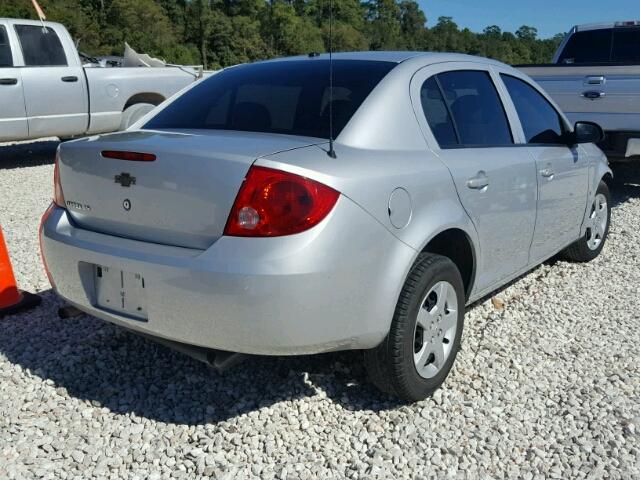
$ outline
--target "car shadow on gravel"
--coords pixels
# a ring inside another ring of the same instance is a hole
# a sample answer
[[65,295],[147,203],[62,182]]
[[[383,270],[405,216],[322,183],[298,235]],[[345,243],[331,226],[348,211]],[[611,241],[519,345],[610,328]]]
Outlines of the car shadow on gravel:
[[58,393],[89,402],[97,407],[105,407],[116,414],[133,415],[167,423],[195,425],[223,421],[281,402],[319,395],[349,410],[388,410],[401,405],[398,401],[380,393],[367,382],[360,352],[345,352],[299,357],[249,357],[241,364],[221,375],[199,362],[133,333],[86,315],[64,320],[57,318],[57,308],[62,305],[51,290],[42,293],[43,303],[38,309],[0,320],[0,351],[11,363],[29,371],[44,380],[50,380]]
[[4,144],[0,143],[0,170],[39,166],[54,163],[56,150],[60,142],[52,140],[12,144]]
[[640,198],[640,162],[626,162],[624,163],[618,163],[611,165],[614,177],[611,187],[614,207],[635,198]]

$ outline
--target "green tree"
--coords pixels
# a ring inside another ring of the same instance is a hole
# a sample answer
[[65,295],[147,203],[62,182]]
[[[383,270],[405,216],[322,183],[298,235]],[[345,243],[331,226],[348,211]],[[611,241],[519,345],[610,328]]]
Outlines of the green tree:
[[400,19],[401,13],[399,4],[394,0],[372,0],[367,3],[367,19],[369,23],[369,28],[370,48],[373,50],[394,50],[402,47],[402,36]]
[[[415,0],[104,0],[39,0],[48,18],[66,25],[82,51],[93,55],[122,54],[124,41],[129,42],[135,49],[163,58],[172,63],[202,64],[211,69],[272,57],[328,50],[330,40],[329,29],[330,7],[333,3],[333,29],[332,42],[334,50],[401,49],[462,52],[490,57],[509,63],[540,63],[550,61],[563,36],[540,40],[536,27],[524,25],[514,33],[504,31],[497,25],[487,26],[480,34],[459,28],[451,17],[442,16],[428,29],[426,15]],[[35,12],[29,0],[0,0],[0,17],[35,18]]]

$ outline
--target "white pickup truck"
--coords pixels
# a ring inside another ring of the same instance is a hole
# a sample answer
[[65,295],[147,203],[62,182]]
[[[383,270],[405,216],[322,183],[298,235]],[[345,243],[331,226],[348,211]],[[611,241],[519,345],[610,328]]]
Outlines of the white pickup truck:
[[640,20],[576,26],[570,31],[557,51],[552,64],[518,66],[518,68],[533,78],[547,91],[563,110],[571,121],[588,120],[598,123],[606,132],[606,138],[601,147],[613,160],[640,155]]
[[70,35],[64,26],[56,23],[0,18],[0,141],[22,140],[53,136],[64,138],[108,132],[126,128],[163,101],[200,77],[196,70],[180,67],[141,68],[105,68],[83,65]]

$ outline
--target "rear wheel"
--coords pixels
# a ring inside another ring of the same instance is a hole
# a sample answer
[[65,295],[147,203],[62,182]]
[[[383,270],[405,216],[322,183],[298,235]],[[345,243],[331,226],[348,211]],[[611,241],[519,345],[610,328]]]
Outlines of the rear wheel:
[[419,256],[406,281],[399,299],[389,333],[383,342],[376,348],[365,352],[365,362],[371,380],[379,389],[409,401],[419,401],[431,395],[445,380],[453,364],[459,348],[462,334],[465,303],[463,282],[458,270],[451,260],[443,256],[426,253]]
[[138,103],[130,106],[126,108],[123,112],[121,119],[120,130],[125,130],[135,123],[145,115],[155,108],[155,105],[147,103]]
[[588,262],[596,258],[602,250],[608,236],[611,214],[611,197],[609,189],[605,182],[601,181],[595,195],[590,208],[585,235],[580,239],[563,251],[563,255],[568,259],[577,262]]

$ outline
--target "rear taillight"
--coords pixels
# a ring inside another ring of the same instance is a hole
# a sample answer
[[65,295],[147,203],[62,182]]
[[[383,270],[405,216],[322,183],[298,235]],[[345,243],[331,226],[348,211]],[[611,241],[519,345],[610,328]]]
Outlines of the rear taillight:
[[47,276],[51,286],[55,288],[55,285],[50,271],[46,262],[44,254],[43,241],[43,234],[44,225],[48,219],[55,209],[55,205],[51,204],[47,209],[41,218],[39,230],[40,256]]
[[288,235],[305,231],[321,222],[334,207],[340,194],[330,187],[305,177],[286,172],[263,167],[253,166],[249,171],[240,189],[226,224],[224,234],[230,236],[255,237],[271,237]]
[[60,179],[59,158],[59,153],[57,153],[55,158],[54,175],[54,196],[53,200],[56,205],[62,208],[66,208],[66,205]]

